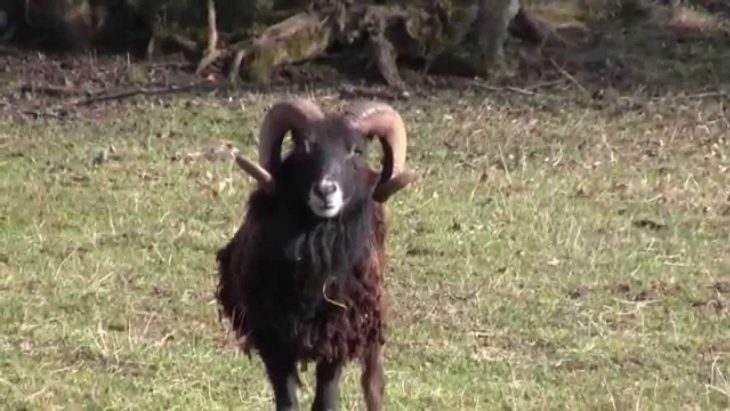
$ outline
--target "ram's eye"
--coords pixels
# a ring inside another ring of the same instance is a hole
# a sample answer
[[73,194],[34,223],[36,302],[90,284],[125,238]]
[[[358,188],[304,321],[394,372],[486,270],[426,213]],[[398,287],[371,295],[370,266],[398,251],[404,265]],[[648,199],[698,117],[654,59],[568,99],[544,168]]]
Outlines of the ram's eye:
[[352,155],[359,157],[360,157],[363,155],[363,151],[360,147],[356,146],[352,149]]

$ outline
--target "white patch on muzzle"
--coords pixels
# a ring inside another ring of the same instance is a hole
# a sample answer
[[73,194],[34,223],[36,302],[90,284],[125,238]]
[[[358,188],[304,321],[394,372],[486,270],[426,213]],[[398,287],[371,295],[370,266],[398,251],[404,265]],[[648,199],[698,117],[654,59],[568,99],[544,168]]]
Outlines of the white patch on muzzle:
[[332,218],[339,214],[344,204],[342,191],[338,183],[330,180],[325,179],[311,187],[309,194],[308,204],[313,213],[318,216],[324,218]]

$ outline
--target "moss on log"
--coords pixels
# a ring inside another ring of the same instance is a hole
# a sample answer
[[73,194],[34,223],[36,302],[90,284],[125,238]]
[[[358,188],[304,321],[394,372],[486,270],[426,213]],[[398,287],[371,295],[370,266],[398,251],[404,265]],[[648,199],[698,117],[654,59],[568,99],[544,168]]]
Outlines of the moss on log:
[[331,45],[333,32],[332,25],[327,22],[327,16],[322,16],[316,13],[299,13],[275,25],[270,27],[259,36],[246,48],[241,67],[241,75],[254,81],[265,84],[269,82],[273,70],[279,66],[308,60],[322,54]]

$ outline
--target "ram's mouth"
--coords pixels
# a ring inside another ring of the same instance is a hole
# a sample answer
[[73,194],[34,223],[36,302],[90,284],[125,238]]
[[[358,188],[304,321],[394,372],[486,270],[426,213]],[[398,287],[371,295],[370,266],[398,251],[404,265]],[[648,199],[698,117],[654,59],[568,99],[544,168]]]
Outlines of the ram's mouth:
[[331,196],[326,199],[322,199],[310,193],[308,204],[313,213],[319,217],[324,218],[332,218],[339,214],[343,206],[343,200],[338,196]]
[[334,217],[338,214],[340,210],[339,206],[333,204],[325,205],[310,205],[311,209],[317,216],[325,218],[330,218]]

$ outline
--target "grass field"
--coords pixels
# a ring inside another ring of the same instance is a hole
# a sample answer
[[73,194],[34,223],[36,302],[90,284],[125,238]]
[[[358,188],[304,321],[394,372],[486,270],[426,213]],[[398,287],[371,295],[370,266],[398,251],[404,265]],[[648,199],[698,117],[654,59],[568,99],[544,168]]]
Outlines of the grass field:
[[[391,315],[386,360],[387,410],[721,410],[730,408],[730,125],[727,94],[692,91],[689,95],[649,92],[639,84],[602,99],[593,99],[577,80],[567,74],[560,85],[531,91],[487,88],[446,92],[395,103],[409,126],[409,162],[422,179],[388,203],[391,231],[388,244],[390,267],[386,276]],[[242,356],[219,322],[214,302],[215,254],[239,225],[251,181],[225,156],[205,156],[230,141],[249,157],[255,154],[255,135],[266,108],[283,94],[238,91],[227,97],[215,96],[140,99],[113,107],[113,115],[82,121],[0,119],[0,410],[173,410],[271,410],[271,396],[259,359]],[[668,73],[705,83],[726,81],[728,49],[697,50],[693,43],[676,44],[667,60],[651,60],[641,78],[648,81]],[[343,410],[362,409],[358,368],[349,367],[342,395]],[[313,394],[311,366],[299,399],[308,407]],[[320,89],[316,98],[334,104],[332,90]],[[705,54],[697,66],[684,64]]]
[[[730,255],[730,187],[727,116],[718,100],[675,100],[650,102],[641,110],[612,115],[575,104],[553,110],[529,108],[530,98],[505,103],[490,96],[460,100],[443,96],[399,106],[410,127],[410,162],[423,179],[388,205],[393,230],[389,242],[391,268],[386,278],[392,310],[387,353],[387,409],[724,409],[730,405]],[[219,99],[175,100],[166,107],[130,106],[122,116],[92,124],[1,122],[0,271],[0,396],[11,409],[224,409],[269,409],[270,395],[258,359],[247,360],[220,327],[213,301],[215,252],[235,230],[250,183],[229,161],[212,161],[190,155],[231,139],[248,155],[254,154],[253,136],[264,109],[278,96],[249,94],[227,104]],[[357,368],[348,369],[343,397],[344,409],[358,409]],[[307,374],[303,402],[311,400],[311,377]]]

